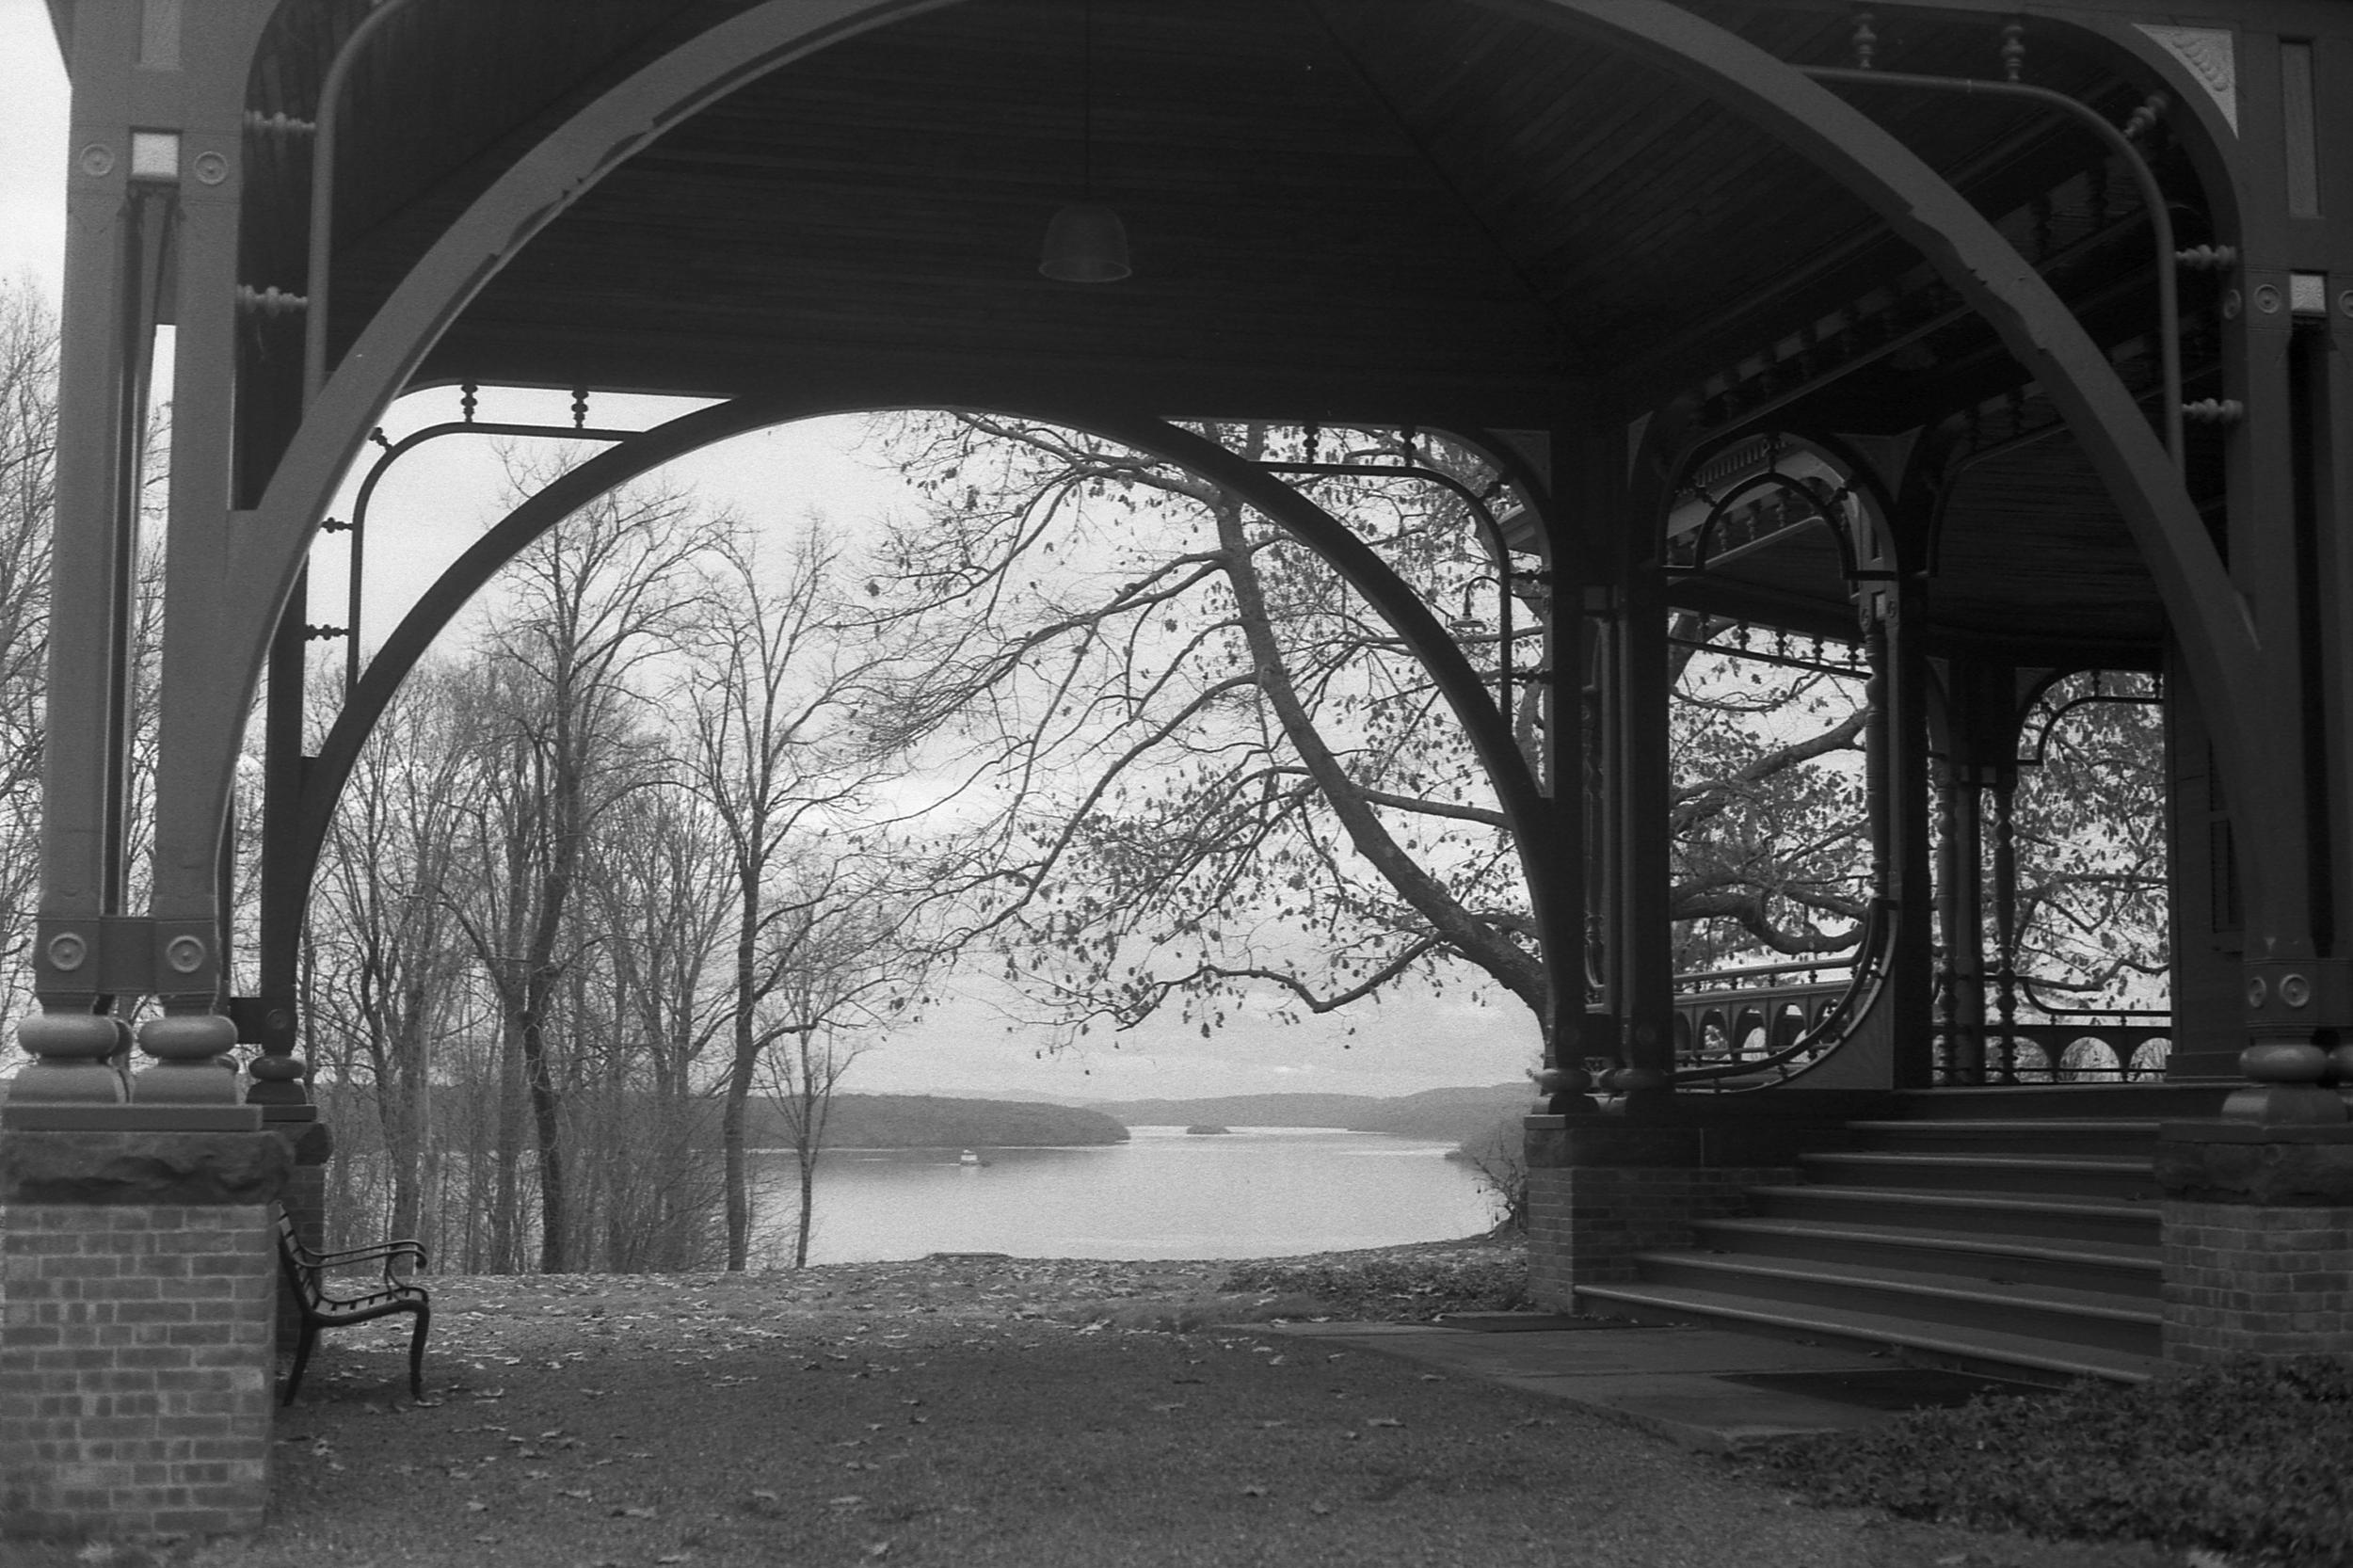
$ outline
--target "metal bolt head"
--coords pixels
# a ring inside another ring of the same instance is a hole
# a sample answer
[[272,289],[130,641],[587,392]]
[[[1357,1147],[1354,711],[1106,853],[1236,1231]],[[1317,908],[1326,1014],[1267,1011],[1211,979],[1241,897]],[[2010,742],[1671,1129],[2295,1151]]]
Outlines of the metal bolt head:
[[2340,312],[2348,317],[2353,317],[2353,288],[2340,292],[2337,302]]
[[191,936],[180,936],[167,944],[165,956],[168,965],[176,972],[183,974],[192,974],[202,967],[206,954],[205,944],[198,937]]
[[2258,310],[2266,314],[2275,314],[2282,308],[2283,297],[2280,289],[2270,284],[2265,284],[2255,289],[2254,301]]
[[71,933],[63,933],[52,937],[46,948],[46,954],[52,968],[63,972],[71,972],[79,968],[88,958],[88,947],[83,936]]
[[2261,1008],[2269,999],[2269,987],[2265,980],[2259,976],[2250,978],[2246,982],[2245,991],[2247,1006],[2250,1009]]
[[103,144],[93,143],[84,148],[78,157],[79,167],[85,174],[93,177],[103,177],[110,173],[115,167],[116,155],[111,149]]
[[2237,289],[2224,291],[2221,300],[2221,313],[2226,320],[2234,320],[2242,313],[2244,306],[2243,296]]
[[217,152],[207,152],[200,154],[194,160],[193,168],[198,181],[207,185],[218,185],[227,179],[229,172],[229,161],[225,155]]
[[2312,1000],[2312,984],[2307,977],[2299,973],[2292,973],[2281,978],[2278,984],[2278,996],[2281,1003],[2290,1008],[2303,1008]]

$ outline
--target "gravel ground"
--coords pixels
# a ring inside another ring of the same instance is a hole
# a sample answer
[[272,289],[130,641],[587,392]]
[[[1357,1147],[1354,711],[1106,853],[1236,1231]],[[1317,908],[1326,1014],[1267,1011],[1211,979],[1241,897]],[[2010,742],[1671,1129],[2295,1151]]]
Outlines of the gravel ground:
[[251,1540],[137,1546],[0,1546],[8,1567],[448,1568],[938,1564],[1091,1568],[1171,1564],[1500,1564],[2144,1568],[2183,1560],[2140,1546],[2047,1544],[1814,1508],[1721,1464],[1537,1398],[1366,1354],[1327,1352],[1210,1324],[1314,1307],[1267,1295],[1217,1296],[1229,1265],[963,1259],[747,1276],[440,1278],[425,1405],[405,1400],[403,1319],[327,1336],[297,1405],[280,1415],[272,1520]]

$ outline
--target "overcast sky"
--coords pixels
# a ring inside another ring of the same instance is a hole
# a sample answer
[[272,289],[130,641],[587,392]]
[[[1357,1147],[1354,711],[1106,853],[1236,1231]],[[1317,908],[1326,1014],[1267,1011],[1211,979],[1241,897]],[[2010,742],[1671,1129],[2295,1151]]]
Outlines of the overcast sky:
[[[843,1086],[851,1092],[953,1093],[969,1090],[1068,1097],[1189,1096],[1288,1090],[1385,1094],[1512,1080],[1535,1059],[1536,1034],[1525,1010],[1505,997],[1481,1007],[1460,985],[1438,997],[1415,995],[1289,1028],[1243,1018],[1207,1040],[1180,1023],[1138,1032],[1116,1049],[1101,1044],[1039,1060],[1032,1042],[975,1008],[956,1008],[861,1059]],[[60,280],[69,104],[63,72],[42,0],[0,0],[0,277],[29,280],[55,302]],[[424,448],[394,470],[374,502],[363,625],[366,643],[381,640],[408,601],[494,518],[498,470],[482,441],[460,437]],[[856,421],[833,421],[751,436],[678,466],[676,475],[751,519],[796,520],[815,510],[846,526],[895,504],[897,484],[857,450]],[[568,398],[485,391],[483,419],[565,421]],[[313,618],[337,620],[346,565],[339,543],[315,553]],[[395,408],[385,423],[392,437],[456,414],[456,392],[443,391]],[[690,407],[649,400],[599,399],[594,420],[636,428]]]

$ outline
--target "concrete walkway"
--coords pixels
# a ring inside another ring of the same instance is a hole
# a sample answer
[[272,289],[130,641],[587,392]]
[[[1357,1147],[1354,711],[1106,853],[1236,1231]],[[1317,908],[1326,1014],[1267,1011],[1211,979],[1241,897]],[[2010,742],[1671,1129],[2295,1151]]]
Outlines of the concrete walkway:
[[1353,1322],[1252,1325],[1255,1331],[1403,1358],[1445,1372],[1523,1389],[1650,1431],[1686,1447],[1718,1453],[1796,1435],[1869,1425],[1923,1404],[1959,1403],[1971,1393],[2009,1387],[1984,1379],[1902,1365],[1870,1352],[1705,1329],[1632,1326],[1615,1321],[1481,1314],[1478,1326]]

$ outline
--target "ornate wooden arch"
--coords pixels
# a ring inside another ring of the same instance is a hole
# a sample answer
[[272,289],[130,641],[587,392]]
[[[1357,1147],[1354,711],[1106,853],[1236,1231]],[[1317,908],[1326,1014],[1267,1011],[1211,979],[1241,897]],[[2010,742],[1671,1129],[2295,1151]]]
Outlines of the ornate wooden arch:
[[[169,697],[158,783],[156,908],[207,906],[238,734],[278,606],[286,600],[334,483],[360,441],[433,342],[503,264],[583,192],[667,127],[746,82],[844,40],[956,0],[767,0],[696,37],[612,88],[509,166],[423,256],[328,376],[254,510],[239,516],[221,575],[246,588],[244,604],[172,620],[166,664],[207,674]],[[1974,307],[2061,409],[2114,497],[2158,584],[2196,680],[2217,696],[2217,726],[2235,798],[2254,803],[2295,775],[2262,725],[2256,637],[2199,518],[2126,390],[2060,299],[1954,188],[1866,117],[1789,66],[1718,26],[1658,0],[1487,0],[1498,10],[1587,36],[1697,88],[1765,130],[1857,195]],[[2269,888],[2288,887],[2295,844],[2281,836],[2249,843],[2249,906],[2269,912]]]

